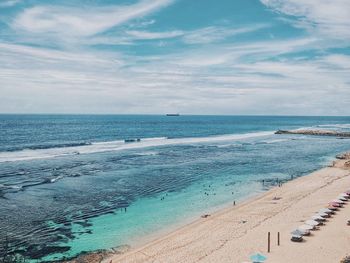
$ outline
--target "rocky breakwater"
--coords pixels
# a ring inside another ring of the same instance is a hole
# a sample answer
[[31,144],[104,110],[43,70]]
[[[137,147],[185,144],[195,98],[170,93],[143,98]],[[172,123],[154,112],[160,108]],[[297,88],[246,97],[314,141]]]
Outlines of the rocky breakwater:
[[329,130],[279,130],[274,133],[276,134],[297,134],[304,135],[323,136],[332,136],[344,138],[350,138],[350,132],[346,132]]

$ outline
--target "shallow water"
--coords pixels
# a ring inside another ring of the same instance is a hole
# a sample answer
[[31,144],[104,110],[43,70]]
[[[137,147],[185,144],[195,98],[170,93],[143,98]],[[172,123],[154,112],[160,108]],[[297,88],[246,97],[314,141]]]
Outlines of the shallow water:
[[[74,256],[82,252],[115,247],[126,244],[133,245],[146,237],[166,230],[237,200],[241,200],[266,190],[278,182],[303,175],[328,164],[336,154],[350,149],[350,140],[330,137],[311,137],[300,135],[274,135],[273,131],[280,129],[292,129],[308,127],[343,130],[349,130],[350,117],[291,117],[193,116],[168,117],[162,116],[89,116],[1,115],[0,120],[0,240],[9,237],[12,247],[33,259],[48,260]],[[125,143],[124,139],[137,139],[141,142]]]

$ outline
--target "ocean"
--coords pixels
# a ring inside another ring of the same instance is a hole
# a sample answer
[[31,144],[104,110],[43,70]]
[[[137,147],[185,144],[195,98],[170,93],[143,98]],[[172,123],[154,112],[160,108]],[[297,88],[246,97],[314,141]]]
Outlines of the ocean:
[[0,115],[0,252],[4,250],[4,244],[8,242],[12,249],[32,260],[47,261],[73,257],[83,252],[137,245],[191,221],[203,215],[264,192],[277,184],[309,173],[329,164],[338,153],[350,150],[350,140],[332,137],[296,135],[275,135],[277,129],[298,129],[305,128],[350,131],[350,117],[290,117],[268,116],[177,116],[125,115]]

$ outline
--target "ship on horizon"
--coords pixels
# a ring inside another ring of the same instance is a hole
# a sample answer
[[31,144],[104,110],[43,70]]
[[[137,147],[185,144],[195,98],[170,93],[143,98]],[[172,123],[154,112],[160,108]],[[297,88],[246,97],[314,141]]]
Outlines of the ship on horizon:
[[166,116],[180,116],[180,114],[178,113],[168,113],[170,114],[166,114]]

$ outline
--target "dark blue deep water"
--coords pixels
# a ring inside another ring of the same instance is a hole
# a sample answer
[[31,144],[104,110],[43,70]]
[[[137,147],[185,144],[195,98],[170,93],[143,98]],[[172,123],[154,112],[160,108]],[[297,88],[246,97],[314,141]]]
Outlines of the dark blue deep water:
[[[176,117],[129,115],[120,116],[80,115],[0,115],[0,243],[8,239],[12,248],[31,259],[50,260],[74,256],[82,252],[134,244],[140,239],[156,232],[180,224],[205,212],[217,209],[235,200],[240,200],[266,190],[278,181],[304,175],[328,164],[336,154],[350,149],[350,140],[342,138],[295,135],[274,135],[274,131],[281,129],[313,128],[350,131],[350,117],[282,117],[260,116],[180,116]],[[136,140],[129,143],[123,140]]]

